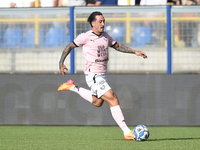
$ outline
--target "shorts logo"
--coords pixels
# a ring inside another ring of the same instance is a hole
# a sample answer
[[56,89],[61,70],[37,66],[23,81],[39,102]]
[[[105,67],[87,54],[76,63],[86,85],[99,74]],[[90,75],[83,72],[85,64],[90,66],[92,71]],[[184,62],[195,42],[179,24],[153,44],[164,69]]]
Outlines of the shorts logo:
[[105,88],[105,85],[101,85],[100,88],[102,90],[106,89]]
[[105,81],[103,80],[99,82],[100,88],[102,90],[106,89],[105,88],[105,84],[104,86]]

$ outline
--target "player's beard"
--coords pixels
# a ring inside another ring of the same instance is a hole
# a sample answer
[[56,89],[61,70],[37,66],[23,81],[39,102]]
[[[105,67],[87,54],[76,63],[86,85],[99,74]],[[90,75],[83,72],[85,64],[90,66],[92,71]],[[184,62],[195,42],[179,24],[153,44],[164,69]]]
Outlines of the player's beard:
[[95,32],[97,34],[102,34],[104,31],[104,27],[100,27],[98,28],[94,28],[92,29],[94,33]]
[[100,28],[101,32],[99,33],[103,33],[104,31],[104,27],[102,27]]

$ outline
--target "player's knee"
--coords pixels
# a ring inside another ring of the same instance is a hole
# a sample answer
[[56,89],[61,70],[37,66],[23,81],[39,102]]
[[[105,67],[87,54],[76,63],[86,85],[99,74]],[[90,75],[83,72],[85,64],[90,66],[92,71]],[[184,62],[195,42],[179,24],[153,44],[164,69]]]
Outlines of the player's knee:
[[97,107],[101,107],[103,105],[101,104],[92,104]]
[[97,107],[101,107],[103,103],[104,102],[93,102],[93,105]]
[[93,100],[92,104],[97,107],[101,107],[103,103],[103,100]]

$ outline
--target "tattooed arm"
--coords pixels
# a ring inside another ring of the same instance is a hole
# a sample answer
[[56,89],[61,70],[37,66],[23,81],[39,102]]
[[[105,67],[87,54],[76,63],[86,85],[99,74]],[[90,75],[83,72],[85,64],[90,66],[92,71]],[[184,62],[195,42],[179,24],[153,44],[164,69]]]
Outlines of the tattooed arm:
[[73,48],[78,47],[72,42],[68,44],[63,51],[63,52],[60,59],[59,64],[59,68],[63,76],[65,76],[65,74],[64,70],[68,70],[64,64],[64,62],[65,58],[66,58]]
[[121,52],[125,53],[129,53],[136,54],[138,56],[140,56],[144,58],[144,59],[148,57],[147,56],[144,52],[138,51],[137,51],[126,46],[118,43],[114,45],[113,48],[118,51]]

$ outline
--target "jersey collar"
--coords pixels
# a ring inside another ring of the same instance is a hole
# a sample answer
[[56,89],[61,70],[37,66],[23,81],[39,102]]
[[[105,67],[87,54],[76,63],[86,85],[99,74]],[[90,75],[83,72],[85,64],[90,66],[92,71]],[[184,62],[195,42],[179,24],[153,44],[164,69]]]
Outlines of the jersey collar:
[[99,35],[95,33],[92,31],[92,33],[99,37],[103,34],[103,32]]

